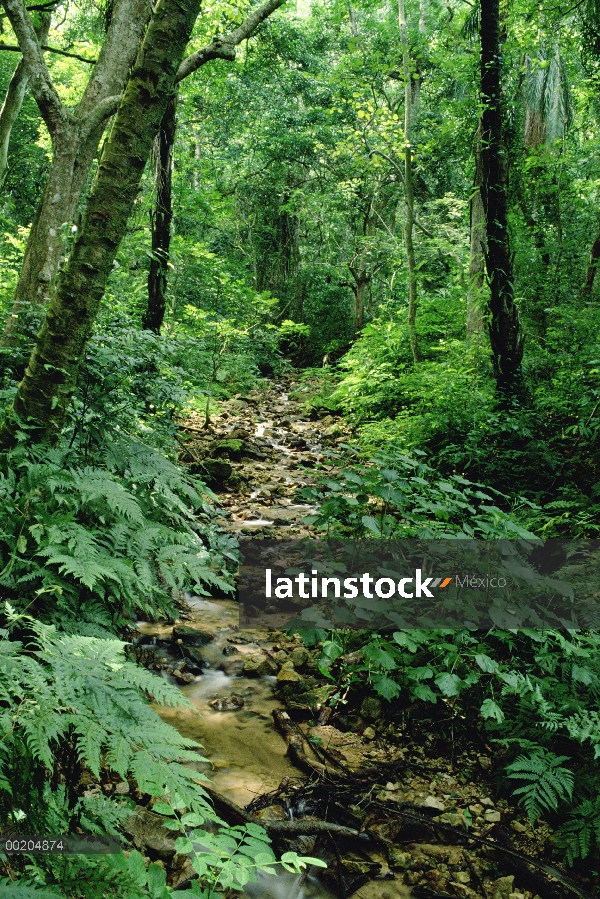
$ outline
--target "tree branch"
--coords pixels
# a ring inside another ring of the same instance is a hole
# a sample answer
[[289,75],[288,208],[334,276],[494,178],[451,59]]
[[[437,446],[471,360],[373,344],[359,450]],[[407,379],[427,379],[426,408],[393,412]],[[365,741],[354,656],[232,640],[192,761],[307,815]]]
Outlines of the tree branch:
[[123,94],[119,94],[106,97],[98,101],[86,118],[85,123],[85,132],[89,135],[103,122],[117,111],[120,102]]
[[[78,54],[44,44],[41,48],[44,51],[53,53],[78,60],[94,66],[97,60],[84,57]],[[0,43],[0,51],[22,52],[20,46],[16,45],[9,45]]]
[[212,59],[221,58],[233,61],[236,56],[236,48],[242,41],[251,37],[260,24],[276,10],[284,4],[286,0],[265,0],[267,1],[252,12],[240,26],[222,37],[216,39],[210,44],[206,45],[183,60],[177,73],[176,83],[178,83]]
[[4,8],[17,38],[30,79],[31,89],[45,123],[52,137],[67,118],[67,114],[56,91],[43,57],[43,52],[38,41],[33,24],[22,0],[2,0]]

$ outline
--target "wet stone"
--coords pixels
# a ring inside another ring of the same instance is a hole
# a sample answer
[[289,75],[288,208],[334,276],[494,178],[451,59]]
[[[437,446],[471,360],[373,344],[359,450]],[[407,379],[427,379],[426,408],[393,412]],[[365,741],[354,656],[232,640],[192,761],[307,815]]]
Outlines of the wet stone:
[[184,645],[205,645],[213,641],[214,635],[195,628],[188,625],[178,625],[173,628],[172,637],[173,641],[177,641],[181,640]]
[[244,706],[244,699],[240,696],[236,694],[233,694],[228,697],[220,697],[209,702],[208,705],[216,711],[236,711]]

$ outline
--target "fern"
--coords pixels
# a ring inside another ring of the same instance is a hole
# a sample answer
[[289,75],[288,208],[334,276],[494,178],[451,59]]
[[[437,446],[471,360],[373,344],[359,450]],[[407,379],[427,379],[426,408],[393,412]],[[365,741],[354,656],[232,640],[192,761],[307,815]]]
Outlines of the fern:
[[565,851],[567,861],[571,865],[579,858],[583,859],[587,858],[593,848],[600,847],[600,795],[593,800],[587,799],[573,810],[569,821],[561,827],[556,837],[556,844]]
[[519,801],[524,807],[532,824],[543,811],[556,810],[560,802],[571,799],[574,783],[574,775],[568,768],[562,767],[562,763],[569,760],[567,756],[557,756],[551,752],[540,748],[529,756],[522,755],[506,768],[508,776],[512,779],[526,781],[524,785],[513,791],[513,795],[520,797]]
[[[0,700],[7,705],[0,719],[4,736],[0,753],[0,807],[8,817],[28,794],[33,805],[32,784],[45,780],[44,770],[55,774],[62,770],[75,788],[79,771],[85,766],[99,779],[101,766],[114,770],[123,779],[134,778],[140,789],[153,795],[176,794],[187,806],[211,817],[211,807],[200,784],[203,777],[188,764],[204,761],[197,743],[186,738],[159,717],[147,702],[147,696],[170,706],[189,706],[180,690],[126,659],[123,641],[59,634],[52,628],[29,620],[35,641],[26,654],[18,641],[3,640],[0,656]],[[66,798],[72,805],[75,796]],[[36,814],[44,816],[39,807]]]
[[22,879],[14,882],[4,878],[0,880],[0,899],[56,899],[60,899],[61,894],[47,887],[39,886],[28,880]]

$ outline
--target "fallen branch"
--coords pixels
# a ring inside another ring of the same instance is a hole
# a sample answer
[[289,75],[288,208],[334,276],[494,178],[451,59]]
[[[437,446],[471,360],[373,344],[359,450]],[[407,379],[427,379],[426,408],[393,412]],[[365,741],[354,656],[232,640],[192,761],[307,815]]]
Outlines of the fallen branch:
[[276,709],[272,712],[276,727],[284,737],[288,747],[287,754],[290,759],[299,769],[311,774],[318,774],[325,775],[329,773],[327,767],[320,762],[310,760],[306,754],[304,746],[306,741],[299,731],[295,728],[291,719],[287,712],[280,709]]

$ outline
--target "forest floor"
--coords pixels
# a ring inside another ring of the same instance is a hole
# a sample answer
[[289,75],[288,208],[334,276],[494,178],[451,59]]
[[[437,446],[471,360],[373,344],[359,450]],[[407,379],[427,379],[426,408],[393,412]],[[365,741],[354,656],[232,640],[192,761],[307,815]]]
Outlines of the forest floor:
[[[563,871],[550,878],[530,861],[552,864],[551,829],[540,821],[533,828],[523,811],[497,795],[495,769],[503,764],[499,752],[489,745],[475,722],[460,721],[450,704],[414,704],[403,708],[360,694],[330,709],[328,699],[335,690],[317,668],[318,649],[305,649],[300,640],[281,632],[239,631],[231,617],[231,601],[224,600],[222,617],[210,620],[215,604],[194,597],[174,627],[148,628],[159,642],[146,661],[176,680],[205,718],[199,737],[211,759],[218,755],[214,781],[224,803],[218,810],[259,819],[280,847],[323,857],[330,866],[320,885],[292,889],[295,897],[354,896],[358,899],[432,899],[446,895],[468,899],[552,899],[586,893],[590,883],[581,877],[575,884]],[[298,538],[311,532],[303,519],[312,509],[298,492],[315,481],[317,471],[341,465],[350,431],[342,420],[308,411],[302,385],[283,378],[247,396],[226,401],[205,430],[201,416],[189,418],[182,427],[182,460],[211,478],[222,509],[221,524],[232,533]],[[280,831],[284,823],[311,819],[303,837]],[[202,673],[203,660],[212,667],[212,680]],[[238,788],[247,771],[247,795]],[[178,727],[177,713],[171,710],[167,718]],[[261,896],[275,895],[263,882]],[[229,769],[238,767],[237,788]],[[261,746],[273,760],[260,759]],[[289,758],[302,770],[289,768]],[[189,722],[180,725],[189,736]]]
[[347,424],[327,412],[322,415],[306,411],[307,387],[290,378],[268,382],[266,387],[220,404],[220,413],[212,416],[209,429],[204,428],[203,415],[192,416],[186,420],[183,430],[189,437],[182,460],[192,463],[217,491],[223,514],[222,524],[230,531],[247,536],[258,533],[279,539],[291,539],[311,534],[311,527],[302,521],[313,510],[300,495],[301,489],[314,483],[316,470],[324,471],[338,467],[344,458],[343,447],[351,435]]

